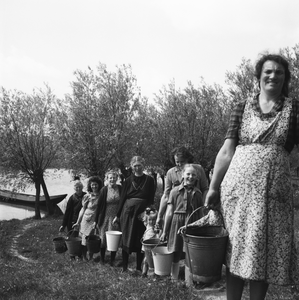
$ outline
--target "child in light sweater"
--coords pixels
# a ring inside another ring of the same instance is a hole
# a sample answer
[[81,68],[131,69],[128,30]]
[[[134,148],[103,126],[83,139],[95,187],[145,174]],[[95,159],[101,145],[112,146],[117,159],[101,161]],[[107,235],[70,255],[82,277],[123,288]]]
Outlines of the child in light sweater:
[[[159,238],[158,233],[155,229],[156,222],[157,216],[157,212],[155,209],[151,208],[147,208],[145,212],[143,214],[142,219],[146,228],[146,229],[143,236],[142,241],[145,241],[149,239],[157,239]],[[143,245],[142,247],[142,251],[145,252],[145,256],[143,261],[142,276],[150,276],[154,275],[154,268],[152,255],[151,251],[152,250],[147,247]]]

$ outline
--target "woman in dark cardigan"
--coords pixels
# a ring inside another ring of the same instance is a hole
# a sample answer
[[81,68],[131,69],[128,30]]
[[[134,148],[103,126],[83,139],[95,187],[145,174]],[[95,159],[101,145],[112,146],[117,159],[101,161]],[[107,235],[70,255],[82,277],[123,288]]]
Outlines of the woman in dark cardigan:
[[141,273],[141,266],[144,255],[141,251],[141,239],[145,230],[145,227],[142,221],[138,218],[141,213],[154,202],[155,187],[154,178],[143,173],[145,162],[143,158],[139,156],[134,156],[131,161],[131,165],[133,172],[133,174],[125,180],[123,187],[119,208],[116,216],[113,222],[115,223],[120,222],[120,225],[122,233],[122,248],[123,270],[124,272],[128,270],[128,264],[129,254],[136,251],[136,270]]
[[[108,184],[102,188],[100,192],[99,201],[96,212],[95,221],[94,225],[97,226],[100,233],[101,243],[101,263],[105,263],[105,255],[107,246],[106,235],[106,231],[119,230],[118,224],[113,224],[112,222],[117,212],[118,207],[121,193],[121,186],[116,184],[118,177],[118,173],[112,170],[105,173],[105,180]],[[111,251],[111,256],[110,265],[113,266],[115,261],[116,251]]]
[[59,229],[60,232],[63,232],[66,227],[69,233],[72,229],[72,225],[77,221],[79,213],[82,207],[82,199],[85,194],[86,194],[83,190],[83,185],[81,181],[77,179],[74,183],[74,187],[75,193],[68,199],[66,210],[63,219],[62,225]]

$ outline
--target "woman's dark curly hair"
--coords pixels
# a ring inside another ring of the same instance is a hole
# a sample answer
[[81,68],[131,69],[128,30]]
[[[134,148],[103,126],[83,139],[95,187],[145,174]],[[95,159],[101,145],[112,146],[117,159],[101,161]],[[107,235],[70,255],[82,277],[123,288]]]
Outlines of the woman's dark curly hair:
[[92,192],[91,185],[93,182],[98,184],[99,188],[98,186],[98,190],[99,192],[102,187],[103,187],[103,183],[101,179],[97,176],[93,176],[89,178],[88,181],[87,186],[87,190],[88,192]]
[[291,78],[291,74],[289,68],[289,64],[287,60],[282,56],[277,54],[264,54],[257,62],[255,68],[255,74],[254,74],[258,81],[259,86],[260,88],[260,79],[263,66],[266,61],[273,61],[283,66],[283,67],[285,71],[285,78],[284,83],[282,89],[282,94],[286,97],[288,97],[289,87],[289,83]]
[[171,153],[171,160],[174,165],[175,165],[174,155],[175,156],[180,156],[188,163],[192,163],[194,159],[193,155],[192,155],[186,147],[182,146],[181,147],[177,147],[172,150]]

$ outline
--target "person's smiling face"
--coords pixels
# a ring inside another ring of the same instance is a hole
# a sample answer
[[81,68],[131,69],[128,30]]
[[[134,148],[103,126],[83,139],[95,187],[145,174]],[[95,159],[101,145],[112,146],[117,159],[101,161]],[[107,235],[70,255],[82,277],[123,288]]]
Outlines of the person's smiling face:
[[193,186],[194,186],[195,183],[197,178],[197,173],[194,167],[186,167],[183,174],[184,184],[184,185]]
[[116,174],[109,174],[107,178],[107,183],[108,181],[109,186],[115,186],[117,181],[117,177]]
[[74,188],[76,194],[80,196],[82,193],[83,187],[80,185],[76,185]]
[[91,188],[94,193],[98,192],[99,185],[97,184],[99,183],[93,182],[92,182],[90,186],[91,186]]
[[280,95],[281,93],[285,78],[285,71],[283,66],[278,63],[274,61],[266,61],[263,66],[260,79],[260,84],[261,90],[267,93],[275,95]]

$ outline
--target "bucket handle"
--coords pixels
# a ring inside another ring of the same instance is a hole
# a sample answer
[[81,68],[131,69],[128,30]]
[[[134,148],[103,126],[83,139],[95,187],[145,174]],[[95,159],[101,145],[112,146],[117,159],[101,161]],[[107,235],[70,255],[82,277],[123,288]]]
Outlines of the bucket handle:
[[[68,237],[73,237],[73,235],[75,232],[79,232],[77,230],[71,229],[70,231],[67,232],[67,235]],[[70,233],[71,233],[71,234]],[[70,234],[70,235],[69,235]]]
[[[205,209],[210,210],[212,209],[206,206],[201,206],[199,207],[192,212],[188,217],[187,222],[186,220],[186,225],[184,226],[188,227],[187,226],[189,222],[189,221],[194,213],[201,209]],[[213,209],[216,211],[220,214],[222,220],[223,228],[226,229],[224,221],[224,219],[223,215],[219,209]]]
[[[167,245],[167,243],[165,242],[161,242],[161,240],[159,240],[159,242],[151,249],[152,251],[157,247],[160,245]],[[140,241],[142,242],[140,243],[142,243],[144,239],[142,237]],[[154,251],[153,254],[155,255]]]
[[92,234],[97,235],[97,230],[99,235],[99,233],[100,233],[98,229],[96,228],[98,227],[94,227],[90,232],[88,236],[92,235],[94,235]]

